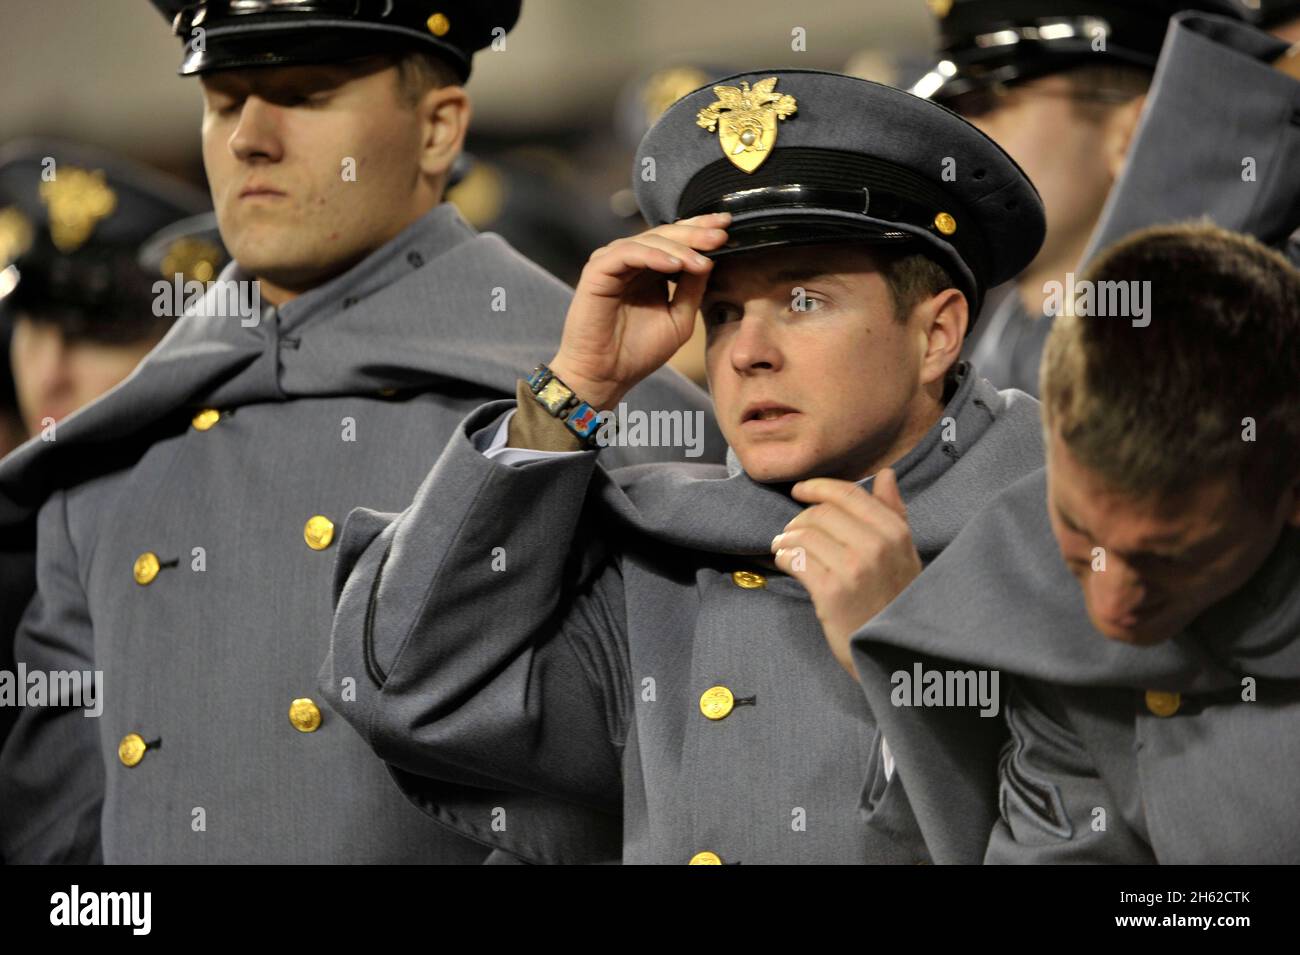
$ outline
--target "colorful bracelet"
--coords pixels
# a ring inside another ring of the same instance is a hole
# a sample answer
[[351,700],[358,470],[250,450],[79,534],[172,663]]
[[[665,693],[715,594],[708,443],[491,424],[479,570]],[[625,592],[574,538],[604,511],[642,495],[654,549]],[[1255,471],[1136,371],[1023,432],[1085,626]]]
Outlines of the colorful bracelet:
[[595,435],[601,423],[599,412],[586,402],[579,399],[577,395],[543,363],[537,366],[526,381],[536,401],[552,416],[562,420],[568,430],[581,440],[585,448],[593,450],[596,446]]

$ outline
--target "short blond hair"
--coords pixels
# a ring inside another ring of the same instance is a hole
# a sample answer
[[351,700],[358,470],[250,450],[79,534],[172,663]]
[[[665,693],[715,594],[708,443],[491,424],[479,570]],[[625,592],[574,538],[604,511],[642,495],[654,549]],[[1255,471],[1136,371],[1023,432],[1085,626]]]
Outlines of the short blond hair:
[[1259,506],[1272,509],[1284,488],[1300,474],[1300,271],[1281,255],[1252,238],[1202,222],[1147,228],[1102,251],[1083,276],[1090,282],[1149,282],[1148,325],[1136,328],[1128,318],[1075,315],[1073,308],[1055,319],[1039,373],[1045,431],[1058,433],[1074,456],[1116,490],[1147,496],[1182,491],[1230,469]]
[[884,256],[880,263],[880,270],[891,292],[897,320],[905,324],[914,306],[956,285],[947,270],[933,259],[923,254],[915,252],[898,256]]
[[421,98],[429,89],[460,85],[460,79],[450,65],[436,55],[419,51],[412,51],[398,56],[394,64],[397,70],[397,81],[399,94],[403,101],[412,106],[418,103]]

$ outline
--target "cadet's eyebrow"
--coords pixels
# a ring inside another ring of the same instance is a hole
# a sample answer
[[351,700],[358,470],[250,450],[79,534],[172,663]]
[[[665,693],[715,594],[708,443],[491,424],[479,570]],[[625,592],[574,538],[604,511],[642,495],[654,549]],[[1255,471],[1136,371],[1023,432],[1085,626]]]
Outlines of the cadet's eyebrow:
[[1076,522],[1061,506],[1057,501],[1053,500],[1052,504],[1060,520],[1070,529],[1075,532],[1091,538],[1091,535]]
[[1169,535],[1169,544],[1157,543],[1138,553],[1164,559],[1193,559],[1217,544],[1221,532],[1217,531],[1188,542],[1185,528],[1182,532]]
[[[792,288],[797,286],[801,287],[814,282],[831,283],[842,288],[847,287],[845,282],[835,273],[814,268],[805,269],[787,268],[776,272],[766,278],[773,285],[784,285]],[[716,277],[711,277],[704,298],[704,302],[728,297],[733,290],[735,279],[729,275],[725,273]]]
[[211,75],[200,77],[202,89],[229,94],[238,89],[247,89],[248,81],[227,73],[218,72]]
[[[1115,551],[1127,560],[1132,558],[1151,557],[1166,559],[1178,558],[1194,552],[1207,543],[1204,539],[1193,544],[1189,547],[1182,545],[1183,536],[1174,533],[1167,536],[1175,541],[1172,547],[1149,546],[1139,551]],[[1053,505],[1060,520],[1071,530],[1095,542],[1094,537],[1068,514],[1054,499]]]

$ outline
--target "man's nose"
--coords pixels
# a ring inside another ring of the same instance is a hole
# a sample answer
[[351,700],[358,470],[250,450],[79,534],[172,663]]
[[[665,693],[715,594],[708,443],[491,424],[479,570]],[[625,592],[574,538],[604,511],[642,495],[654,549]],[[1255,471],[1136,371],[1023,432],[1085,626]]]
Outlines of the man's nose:
[[737,322],[738,327],[731,341],[731,360],[734,370],[743,375],[759,371],[775,371],[781,368],[783,360],[772,323],[760,308],[747,307],[744,314]]
[[277,162],[283,157],[283,146],[280,132],[281,108],[256,96],[249,96],[244,101],[240,110],[239,122],[231,136],[229,143],[232,154],[241,161],[260,159]]
[[1148,588],[1139,575],[1130,568],[1112,559],[1106,571],[1094,572],[1090,585],[1095,609],[1100,616],[1113,620],[1122,618],[1142,606],[1148,595]]

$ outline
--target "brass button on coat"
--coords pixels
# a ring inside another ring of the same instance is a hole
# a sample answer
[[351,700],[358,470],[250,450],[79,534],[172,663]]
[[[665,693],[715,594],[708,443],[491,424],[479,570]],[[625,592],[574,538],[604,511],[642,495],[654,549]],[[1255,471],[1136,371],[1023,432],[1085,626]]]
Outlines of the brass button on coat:
[[118,748],[119,759],[124,766],[131,768],[139,764],[144,757],[148,745],[138,733],[130,733],[123,737]]
[[701,695],[699,704],[702,714],[710,720],[721,720],[730,714],[734,707],[734,697],[731,691],[725,686],[714,686],[707,690]]
[[758,589],[766,587],[766,578],[760,574],[748,571],[733,571],[732,578],[733,582],[739,587],[743,589]]
[[310,698],[301,698],[292,701],[289,711],[289,719],[294,728],[303,733],[313,732],[319,728],[322,722],[322,715],[317,705]]
[[203,409],[193,416],[192,422],[192,426],[197,430],[201,432],[207,431],[217,424],[221,415],[220,411],[215,409]]
[[1148,709],[1152,714],[1163,718],[1175,715],[1181,707],[1181,694],[1177,692],[1169,692],[1153,690],[1148,690],[1145,694],[1145,702]]
[[159,559],[154,552],[145,552],[136,558],[133,567],[133,576],[138,585],[149,585],[157,576],[160,569]]
[[321,515],[315,515],[307,521],[304,530],[304,538],[308,546],[314,550],[323,550],[329,547],[333,539],[334,533],[334,523],[326,517]]
[[701,851],[693,856],[688,864],[691,865],[722,865],[722,861],[718,855],[710,851]]

